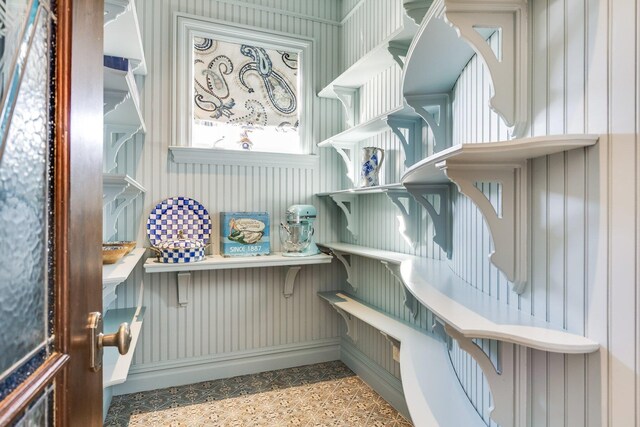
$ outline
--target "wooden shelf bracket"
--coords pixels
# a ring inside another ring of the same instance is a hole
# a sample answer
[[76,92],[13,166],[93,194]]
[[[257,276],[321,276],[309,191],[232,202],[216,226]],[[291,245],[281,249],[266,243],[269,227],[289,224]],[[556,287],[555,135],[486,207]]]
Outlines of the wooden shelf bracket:
[[347,171],[346,175],[354,186],[357,182],[354,165],[355,163],[355,146],[350,143],[344,143],[337,141],[332,141],[331,144],[344,161]]
[[415,112],[423,118],[431,130],[435,140],[434,145],[440,148],[438,151],[450,146],[452,137],[451,112],[451,103],[449,94],[433,94],[431,95],[413,95],[405,96],[406,103],[413,108]]
[[502,341],[498,343],[498,367],[495,366],[485,352],[470,338],[466,337],[449,325],[445,323],[444,327],[445,331],[449,336],[457,341],[460,348],[470,355],[477,363],[483,372],[489,386],[493,399],[493,406],[489,408],[490,418],[500,425],[506,427],[511,427],[515,426],[515,373],[514,358],[515,346],[514,344]]
[[402,278],[400,270],[400,264],[387,262],[387,261],[382,260],[380,261],[401,285],[402,287],[404,297],[403,298],[403,303],[409,310],[411,314],[414,319],[418,316],[418,302],[414,295],[409,292],[407,287],[405,283]]
[[137,126],[117,125],[104,123],[104,159],[103,172],[108,173],[113,171],[117,166],[117,156],[119,151],[125,143],[134,137],[136,133],[142,129],[142,126]]
[[[404,163],[407,168],[411,167],[421,155],[422,129],[422,120],[416,117],[412,118],[390,115],[385,122],[400,141],[404,151],[405,159]],[[407,136],[402,132],[403,128],[407,130]]]
[[301,266],[292,266],[288,268],[287,273],[285,278],[284,289],[283,294],[285,298],[290,298],[293,294],[294,286],[296,278],[298,274],[301,269]]
[[[526,129],[528,113],[528,46],[529,42],[528,29],[528,7],[527,0],[497,0],[489,2],[481,2],[465,0],[445,0],[444,19],[454,27],[460,37],[466,40],[485,64],[491,77],[493,93],[490,103],[493,110],[503,118],[506,124],[512,128],[511,134],[512,138],[521,137]],[[495,53],[478,30],[490,29],[499,31],[500,46]]]
[[402,70],[404,66],[405,60],[408,50],[408,45],[392,41],[387,44],[387,50],[394,60]]
[[403,0],[403,6],[405,10],[405,14],[411,18],[417,25],[420,25],[426,13],[431,6],[433,0]]
[[357,200],[357,196],[349,194],[333,194],[329,197],[337,204],[344,214],[347,221],[347,228],[355,239],[358,239],[358,235],[357,230],[355,226],[355,222],[354,218],[356,209]]
[[331,305],[345,321],[347,328],[347,335],[351,338],[354,343],[357,342],[357,331],[355,327],[355,318],[350,314],[338,307],[334,304]]
[[358,124],[359,120],[359,89],[341,86],[334,86],[333,88],[334,92],[343,106],[345,113],[346,122],[349,127],[352,127]]
[[[498,268],[506,274],[507,279],[513,283],[513,290],[519,294],[525,289],[528,272],[527,221],[527,161],[510,164],[491,164],[485,163],[477,165],[461,164],[444,161],[436,165],[445,172],[448,178],[456,184],[461,192],[471,199],[482,213],[486,221],[494,242],[494,251],[490,255],[491,262]],[[498,182],[502,185],[500,208],[498,212],[482,191],[476,187],[476,182]]]
[[333,249],[331,251],[336,258],[342,263],[345,269],[347,276],[347,281],[356,292],[357,290],[357,282],[354,277],[354,271],[352,267],[352,258],[351,254]]
[[419,240],[416,221],[412,214],[415,213],[417,207],[412,196],[404,190],[388,190],[385,193],[394,206],[398,209],[400,216],[398,217],[399,227],[399,232],[410,245],[415,248]]
[[[451,235],[452,233],[451,227],[452,227],[450,215],[451,209],[450,187],[446,184],[406,184],[407,191],[413,196],[418,203],[424,207],[432,221],[435,231],[433,241],[445,251],[450,260],[452,253]],[[432,198],[427,196],[433,196],[438,197],[439,207],[437,211]]]

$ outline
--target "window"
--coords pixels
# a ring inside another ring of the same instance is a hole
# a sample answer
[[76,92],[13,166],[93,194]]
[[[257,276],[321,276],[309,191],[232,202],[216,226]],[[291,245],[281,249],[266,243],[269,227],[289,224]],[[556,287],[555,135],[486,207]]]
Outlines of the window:
[[310,40],[294,38],[286,35],[176,13],[175,17],[174,82],[174,146],[210,149],[213,153],[221,150],[250,151],[295,154],[306,154],[312,151],[309,123],[311,99],[310,71],[311,67]]

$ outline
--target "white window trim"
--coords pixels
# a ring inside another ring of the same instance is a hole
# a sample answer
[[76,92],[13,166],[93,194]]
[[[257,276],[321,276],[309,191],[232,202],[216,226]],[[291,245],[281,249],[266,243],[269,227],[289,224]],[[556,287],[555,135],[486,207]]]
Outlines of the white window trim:
[[[297,36],[293,37],[287,33],[268,31],[254,27],[232,23],[210,18],[175,12],[173,22],[173,34],[172,99],[171,108],[173,121],[172,128],[172,138],[170,150],[179,147],[182,154],[186,148],[196,150],[199,154],[187,157],[198,163],[217,163],[216,159],[227,165],[231,158],[235,164],[252,163],[250,159],[259,155],[280,156],[283,160],[290,156],[299,159],[303,156],[314,155],[314,148],[311,123],[313,94],[313,65],[312,56],[313,39]],[[300,60],[300,83],[299,90],[300,120],[299,133],[302,154],[247,152],[239,150],[205,149],[198,147],[191,147],[192,105],[193,64],[191,60],[192,49],[191,41],[194,36],[207,37],[237,43],[241,42],[254,43],[267,48],[284,49],[297,52]]]

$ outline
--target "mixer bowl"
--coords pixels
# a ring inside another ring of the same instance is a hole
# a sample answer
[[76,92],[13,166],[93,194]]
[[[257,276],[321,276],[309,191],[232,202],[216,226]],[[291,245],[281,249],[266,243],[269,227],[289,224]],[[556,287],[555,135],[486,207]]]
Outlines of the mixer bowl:
[[283,252],[288,253],[302,253],[308,248],[312,240],[313,232],[313,228],[306,224],[299,223],[295,224],[288,224],[286,227],[281,224],[280,231],[280,238]]

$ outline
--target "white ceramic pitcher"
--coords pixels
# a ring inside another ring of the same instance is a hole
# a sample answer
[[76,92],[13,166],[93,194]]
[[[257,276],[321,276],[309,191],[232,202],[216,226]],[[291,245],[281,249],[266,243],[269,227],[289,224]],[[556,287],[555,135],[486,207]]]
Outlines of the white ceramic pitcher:
[[379,186],[379,171],[384,158],[384,150],[377,147],[364,147],[362,150],[361,179],[361,186],[366,187]]

